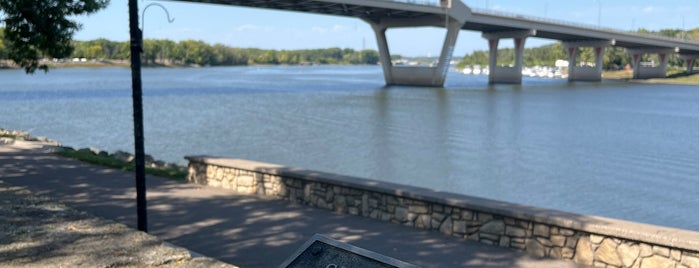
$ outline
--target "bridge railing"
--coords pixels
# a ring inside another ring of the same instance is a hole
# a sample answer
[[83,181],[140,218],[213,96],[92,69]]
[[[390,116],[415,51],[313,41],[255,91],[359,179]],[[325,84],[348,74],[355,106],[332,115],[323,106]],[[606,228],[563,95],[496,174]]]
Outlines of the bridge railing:
[[[551,24],[563,25],[587,29],[591,29],[611,33],[631,35],[668,41],[699,44],[697,41],[671,37],[659,34],[646,33],[642,33],[631,31],[625,31],[608,27],[602,27],[598,25],[594,25],[547,18],[499,11],[479,8],[472,8],[470,9],[476,13],[478,13],[490,15],[507,18],[522,19],[537,22]],[[440,6],[440,0],[378,0],[380,1],[404,3],[425,6]]]
[[625,34],[664,40],[676,42],[685,42],[698,43],[695,41],[671,37],[659,34],[646,33],[642,33],[631,31],[627,31],[611,28],[582,23],[578,23],[567,21],[520,14],[504,12],[479,8],[471,8],[472,12],[507,18],[522,19],[542,23],[564,25],[587,29],[591,29],[613,33],[621,33]]

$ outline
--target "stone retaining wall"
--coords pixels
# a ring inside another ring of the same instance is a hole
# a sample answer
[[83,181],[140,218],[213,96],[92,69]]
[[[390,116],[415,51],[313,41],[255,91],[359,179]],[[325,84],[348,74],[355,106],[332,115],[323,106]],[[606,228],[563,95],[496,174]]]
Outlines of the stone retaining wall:
[[522,250],[536,256],[571,260],[581,264],[599,267],[654,267],[699,268],[699,233],[683,230],[538,208],[390,183],[293,168],[244,160],[197,156],[187,157],[189,161],[189,180],[196,183],[233,190],[238,193],[268,196],[289,200],[293,202],[338,212],[362,216],[418,228],[438,231],[448,235],[479,241],[483,243]]

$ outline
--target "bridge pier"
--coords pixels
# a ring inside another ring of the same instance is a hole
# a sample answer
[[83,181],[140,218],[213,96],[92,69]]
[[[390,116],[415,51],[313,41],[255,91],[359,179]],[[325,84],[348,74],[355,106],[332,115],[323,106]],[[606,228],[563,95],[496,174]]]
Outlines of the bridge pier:
[[[459,31],[463,24],[451,19],[447,28],[447,32],[443,46],[437,66],[393,66],[392,60],[386,36],[386,31],[389,27],[385,24],[370,23],[375,33],[379,51],[380,61],[384,73],[384,77],[387,85],[400,85],[419,86],[442,87],[445,81],[452,55]],[[444,20],[440,22],[444,25]]]
[[[631,56],[633,71],[633,79],[665,78],[667,70],[667,65],[669,57],[675,51],[672,49],[664,49],[650,48],[646,49],[642,48],[636,48],[632,49],[627,49]],[[659,61],[658,66],[642,66],[642,58],[643,54],[659,54]]]
[[[602,81],[603,60],[606,47],[613,45],[613,41],[579,41],[577,42],[563,42],[563,45],[566,50],[568,57],[568,81]],[[594,66],[583,66],[577,62],[577,55],[578,57],[580,47],[592,47],[595,58]]]
[[[419,19],[399,19],[383,18],[377,21],[365,19],[366,22],[370,24],[375,33],[377,41],[381,65],[384,73],[384,77],[387,85],[398,85],[442,87],[444,84],[457,38],[459,33],[471,11],[468,7],[459,1],[454,1],[451,8],[445,10],[445,14],[441,16],[436,16]],[[437,66],[393,66],[392,60],[386,36],[386,32],[389,28],[412,27],[425,27],[423,26],[446,27],[446,34],[445,38]]]
[[[488,40],[489,46],[489,83],[491,84],[498,83],[521,84],[522,80],[523,57],[525,40],[528,37],[537,35],[535,30],[526,30],[524,31],[499,32],[483,33],[482,37]],[[497,66],[497,53],[499,41],[504,38],[514,38],[515,62],[514,66]]]
[[680,54],[679,56],[683,61],[684,59],[686,67],[686,71],[688,74],[692,74],[694,71],[694,66],[696,62],[696,60],[699,56],[699,55],[692,55],[684,54]]
[[382,67],[385,80],[387,85],[393,85],[393,70],[392,61],[387,41],[386,34],[387,26],[373,23],[369,23],[374,31],[377,41],[379,56],[379,61]]

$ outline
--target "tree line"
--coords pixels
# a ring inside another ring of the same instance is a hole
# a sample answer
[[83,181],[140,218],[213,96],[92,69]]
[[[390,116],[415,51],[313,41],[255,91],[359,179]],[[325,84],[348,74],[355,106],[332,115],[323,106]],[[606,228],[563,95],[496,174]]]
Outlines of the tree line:
[[[366,64],[373,65],[378,63],[379,59],[378,51],[372,50],[364,50],[358,51],[347,48],[343,49],[339,48],[292,50],[271,50],[251,48],[237,48],[219,44],[210,45],[202,41],[186,40],[177,42],[164,39],[146,39],[143,44],[144,50],[142,58],[144,65],[190,65],[213,66],[250,65],[260,64],[265,65],[286,64],[290,65],[305,64]],[[68,58],[81,58],[101,60],[128,60],[130,53],[129,41],[120,42],[103,39],[97,39],[89,41],[72,41],[73,51]],[[0,29],[0,59],[8,59],[9,52],[6,48],[6,41],[2,29]]]
[[[560,59],[567,60],[567,53],[560,41],[556,43],[533,48],[526,48],[523,57],[523,62],[525,66],[554,66],[555,61]],[[631,64],[631,57],[622,47],[606,47],[603,61],[603,67],[607,70],[617,70],[623,68],[628,64]],[[668,29],[657,31],[650,31],[646,29],[639,29],[637,33],[651,34],[690,40],[699,40],[699,28],[688,31],[676,29]],[[466,55],[465,55],[457,65],[457,68],[463,68],[469,65],[478,65],[485,66],[489,64],[489,52],[486,50],[478,50]],[[505,48],[503,49],[498,49],[498,65],[514,64],[514,48]],[[581,48],[576,58],[578,63],[583,62],[594,63],[595,60],[593,48]],[[668,60],[669,66],[682,66],[685,62],[673,53]],[[659,62],[658,56],[652,54],[648,55],[644,55],[643,61],[652,61]]]
[[[335,48],[321,49],[289,50],[269,50],[253,48],[237,48],[219,44],[210,45],[202,41],[192,40],[186,40],[177,42],[165,39],[146,39],[144,45],[143,63],[147,65],[190,65],[213,66],[250,65],[262,64],[267,65],[285,64],[289,65],[308,64],[377,64],[379,60],[378,52],[374,50],[360,50]],[[72,52],[69,57],[74,58],[113,60],[128,60],[130,51],[128,41],[121,42],[104,39],[97,39],[89,41],[72,41]],[[524,66],[553,66],[556,60],[561,59],[567,60],[566,52],[561,42],[533,48],[524,49]],[[631,63],[631,58],[622,47],[608,47],[605,51],[603,63],[605,69],[610,70],[620,69]],[[638,32],[692,40],[699,40],[699,28],[689,31],[670,29],[651,31],[642,28]],[[464,56],[456,67],[461,69],[467,65],[488,65],[489,54],[487,50],[478,50]],[[505,65],[514,63],[514,49],[510,48],[498,49],[498,65]],[[4,29],[0,27],[0,59],[10,59],[11,55]],[[594,62],[594,53],[592,48],[582,48],[578,54],[577,62]],[[670,66],[682,66],[684,62],[673,54],[669,59]],[[646,55],[643,60],[658,62],[657,55]],[[395,54],[394,59],[399,56]]]
[[1,33],[0,40],[0,55],[4,59],[9,59],[24,69],[28,73],[33,73],[38,69],[48,71],[48,65],[39,63],[40,57],[57,58],[62,58],[70,54],[72,50],[71,40],[75,32],[82,26],[74,20],[77,16],[91,14],[106,7],[110,0],[52,0],[34,1],[0,0],[0,24],[4,25],[0,29]]
[[[524,52],[523,59],[524,66],[554,66],[556,60],[568,60],[567,53],[561,42],[532,48],[526,48]],[[618,70],[631,63],[631,56],[626,53],[624,48],[616,47],[606,47],[603,61],[604,69],[611,70]],[[479,50],[467,55],[457,64],[457,68],[462,68],[468,65],[478,65],[485,66],[489,64],[489,51]],[[505,48],[503,49],[498,49],[498,65],[503,65],[514,64],[515,52],[513,48]],[[595,63],[595,58],[593,48],[585,47],[579,49],[576,59],[578,63]],[[652,60],[653,55],[650,55],[648,60]],[[679,61],[679,59],[674,60]]]

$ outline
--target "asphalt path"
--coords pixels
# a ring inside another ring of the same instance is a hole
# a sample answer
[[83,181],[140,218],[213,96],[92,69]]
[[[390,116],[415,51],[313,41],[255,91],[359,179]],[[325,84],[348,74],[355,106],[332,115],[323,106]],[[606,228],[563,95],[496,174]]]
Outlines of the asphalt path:
[[[452,237],[433,231],[427,231],[356,216],[339,214],[329,211],[292,204],[287,201],[235,194],[227,190],[198,185],[151,176],[147,178],[148,218],[149,233],[171,243],[241,267],[276,267],[289,257],[313,235],[319,233],[341,241],[422,267],[580,267],[572,262],[548,259],[539,259],[511,249],[491,246],[468,240]],[[76,209],[119,222],[135,228],[136,224],[135,191],[135,180],[132,173],[92,165],[46,153],[37,144],[17,142],[9,145],[0,145],[0,180],[10,185],[23,187],[35,193],[55,199]]]

